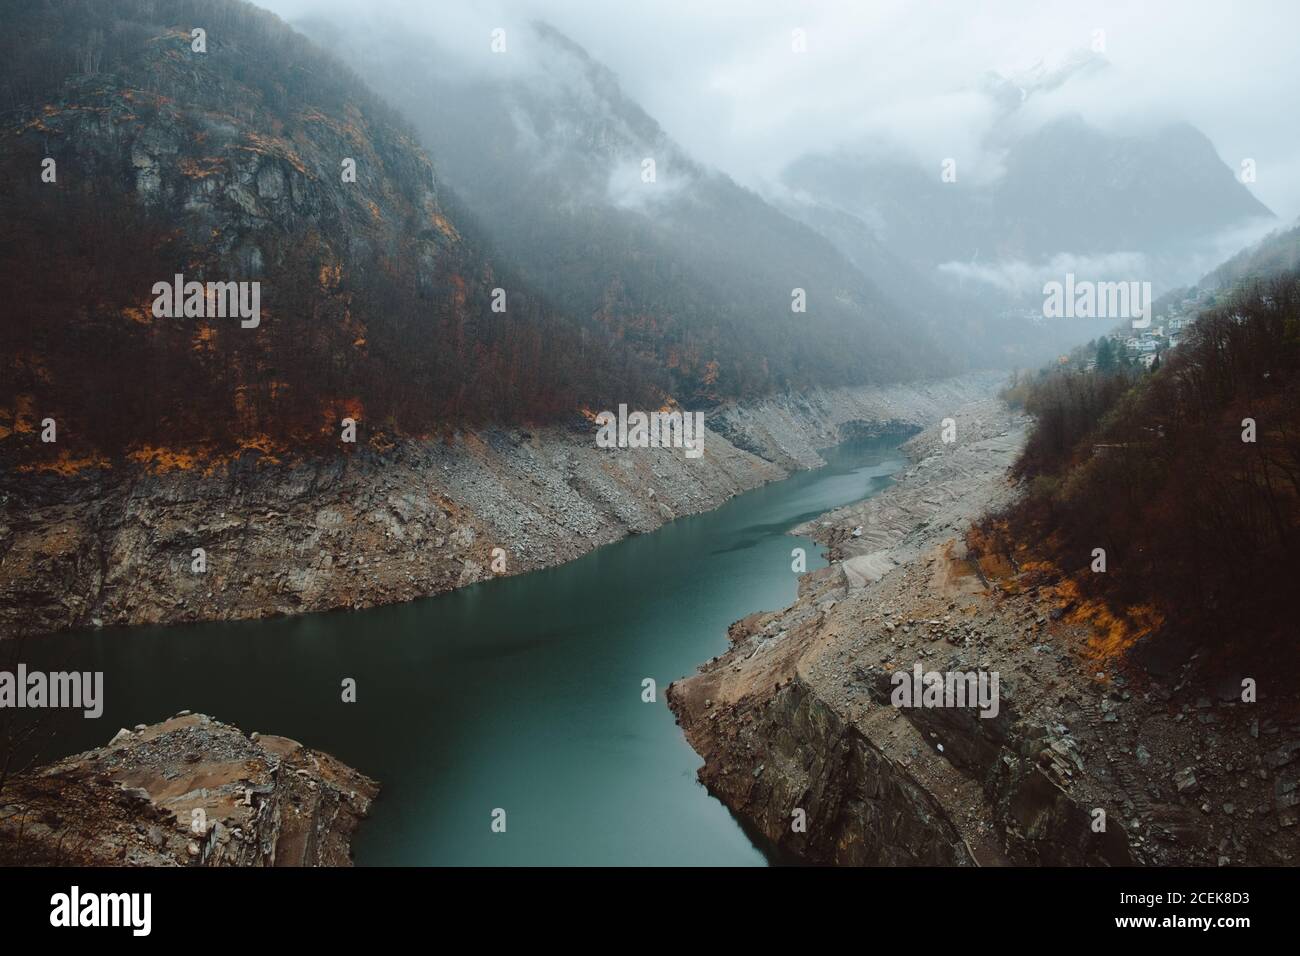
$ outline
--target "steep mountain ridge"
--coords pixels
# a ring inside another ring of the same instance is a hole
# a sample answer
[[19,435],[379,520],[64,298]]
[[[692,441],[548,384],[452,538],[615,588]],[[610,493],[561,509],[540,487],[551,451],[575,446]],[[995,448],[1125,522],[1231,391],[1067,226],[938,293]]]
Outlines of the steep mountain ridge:
[[[943,372],[959,361],[941,340],[927,336],[904,300],[890,300],[824,238],[725,176],[694,161],[644,110],[622,91],[614,74],[554,28],[542,23],[510,34],[509,66],[494,72],[441,53],[444,38],[339,29],[317,19],[301,26],[349,62],[410,117],[452,185],[527,279],[568,311],[608,330],[671,377],[671,389],[681,400],[709,402],[788,388],[890,381]],[[806,292],[807,312],[792,312],[793,290]]]
[[[977,155],[936,156],[922,166],[882,150],[878,143],[806,155],[787,166],[782,177],[791,213],[806,219],[828,209],[857,221],[868,234],[944,291],[986,301],[994,309],[1031,304],[1041,285],[1041,273],[1073,260],[1102,279],[1139,278],[1152,281],[1158,293],[1194,279],[1198,268],[1222,258],[1222,244],[1231,230],[1256,231],[1274,215],[1250,190],[1202,131],[1185,121],[1102,128],[1069,111],[1044,117],[1039,98],[1089,81],[1109,69],[1105,56],[1079,52],[1054,67],[1041,65],[1017,75],[989,74],[971,92],[987,104],[987,124],[974,147]],[[833,229],[824,231],[847,253],[862,239]]]
[[[615,208],[608,236],[578,217],[570,228],[597,246],[619,238],[629,269],[611,278],[594,259],[593,272],[614,303],[592,315],[552,302],[500,264],[494,245],[499,236],[545,254],[556,246],[550,218],[517,240],[476,224],[402,121],[349,70],[271,15],[238,0],[124,1],[111,7],[76,0],[20,10],[0,44],[12,68],[1,91],[0,160],[16,187],[0,197],[0,294],[23,307],[0,331],[7,373],[0,388],[0,616],[4,634],[37,633],[69,626],[249,617],[406,600],[485,578],[500,547],[511,574],[569,559],[597,545],[721,503],[738,492],[819,462],[815,448],[839,442],[842,421],[925,423],[953,390],[988,389],[990,381],[819,389],[816,371],[833,355],[827,382],[906,378],[929,361],[903,362],[908,345],[855,303],[877,295],[848,268],[815,273],[808,316],[790,313],[790,279],[768,274],[795,238],[811,240],[804,263],[835,256],[813,233],[673,151],[652,120],[619,94],[611,73],[581,58],[590,92],[622,119],[566,128],[577,156],[626,155],[629,143],[661,142],[660,156],[725,198],[707,212],[720,222],[690,254],[656,258],[635,240],[660,228],[661,221]],[[685,461],[679,449],[615,457],[595,448],[591,412],[622,403],[671,404],[675,398],[712,405],[704,459]],[[184,282],[258,283],[260,308],[254,320],[212,314],[213,289],[200,289],[194,314],[160,315],[152,298],[179,275]],[[738,288],[761,283],[775,303],[757,326],[700,276],[683,282],[688,300],[653,309],[690,267],[707,274],[717,271]],[[767,252],[752,259],[706,246],[733,230],[767,234]],[[586,56],[541,27],[539,35],[566,58]],[[592,288],[565,282],[552,287],[560,299]],[[491,309],[498,287],[509,299],[505,314]],[[346,419],[356,422],[357,442],[342,441]],[[194,571],[194,549],[203,549],[207,570]],[[645,233],[617,231],[624,215]]]
[[[0,436],[39,467],[125,457],[204,456],[247,449],[270,455],[338,445],[341,418],[358,420],[363,440],[437,432],[452,423],[550,418],[584,404],[649,398],[640,370],[599,330],[579,330],[494,260],[400,120],[343,67],[271,15],[236,0],[190,0],[161,7],[145,0],[127,0],[111,7],[85,2],[27,7],[11,20],[0,47],[11,69],[3,93],[9,109],[0,132],[0,161],[15,188],[0,198],[0,293],[25,313],[0,331],[8,371],[0,397]],[[153,307],[157,284],[178,275],[187,281],[258,283],[261,315],[247,322],[203,315],[161,317]],[[36,444],[37,423],[49,417],[58,424],[58,446]],[[495,287],[507,291],[508,313],[491,311]]]

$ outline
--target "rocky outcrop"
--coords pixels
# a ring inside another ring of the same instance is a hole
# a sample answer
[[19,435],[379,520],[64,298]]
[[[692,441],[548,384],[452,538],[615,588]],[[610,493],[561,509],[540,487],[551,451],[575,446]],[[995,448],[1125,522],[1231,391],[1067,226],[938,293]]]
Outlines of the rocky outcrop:
[[[1048,735],[1021,722],[1005,685],[999,714],[990,720],[969,709],[891,707],[891,673],[921,659],[901,652],[894,622],[884,624],[879,638],[869,633],[866,620],[892,586],[906,578],[932,547],[1007,492],[1000,476],[1019,446],[1024,427],[992,401],[952,409],[960,440],[946,445],[932,428],[906,445],[916,462],[898,484],[872,499],[835,512],[798,530],[831,545],[832,567],[804,576],[798,603],[782,612],[752,616],[731,628],[732,650],[669,689],[669,701],[693,746],[705,758],[701,782],[785,854],[804,862],[883,865],[1124,862],[1128,858],[1118,822],[1102,841],[1090,839],[1089,816],[1038,765],[1039,750],[1051,749]],[[931,588],[929,593],[962,592],[963,586]],[[807,821],[802,832],[794,822],[799,811]],[[948,663],[974,668],[978,661]]]
[[703,718],[690,724],[687,737],[706,760],[699,779],[775,848],[779,858],[846,865],[969,865],[974,861],[941,805],[914,780],[908,772],[826,704],[798,675],[766,692],[731,701],[700,696],[718,691],[709,681],[690,681],[670,687],[670,701],[675,711]]
[[679,516],[710,510],[739,493],[823,462],[817,451],[871,427],[922,428],[997,385],[999,375],[976,374],[940,382],[815,392],[720,409],[709,417],[703,456],[689,460],[680,449],[599,449],[590,422],[579,417],[570,428],[466,432],[450,443],[407,441],[384,450],[362,446],[353,455],[277,463],[252,454],[217,466],[147,470],[97,469],[75,477],[30,473],[0,478],[0,635],[44,633],[67,627],[247,618],[390,603],[442,592],[500,574],[514,574],[560,563],[630,534],[648,532]]
[[[781,611],[754,614],[731,626],[731,649],[668,689],[668,700],[690,743],[704,759],[699,779],[784,858],[813,863],[999,865],[1224,865],[1293,862],[1300,851],[1297,696],[1284,688],[1268,700],[1242,702],[1240,681],[1219,676],[1216,691],[1206,692],[1195,658],[1163,676],[1107,653],[1092,618],[1007,555],[975,554],[964,536],[973,518],[996,511],[1018,492],[1004,477],[1023,440],[1025,424],[993,400],[955,410],[956,440],[944,443],[938,429],[927,429],[903,445],[914,462],[889,489],[795,529],[827,545],[832,565],[803,576],[797,603]],[[999,675],[997,713],[964,706],[895,706],[892,675],[922,670]]]
[[377,783],[333,758],[283,737],[245,733],[203,715],[184,712],[160,723],[121,731],[106,746],[66,758],[8,781],[0,795],[0,863],[5,865],[182,866],[350,866],[350,840],[378,791]]

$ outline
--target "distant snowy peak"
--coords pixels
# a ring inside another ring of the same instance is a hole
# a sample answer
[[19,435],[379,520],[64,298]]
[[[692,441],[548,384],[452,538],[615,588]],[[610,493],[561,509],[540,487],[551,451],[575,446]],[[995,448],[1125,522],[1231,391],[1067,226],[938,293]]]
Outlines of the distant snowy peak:
[[1095,75],[1109,67],[1110,62],[1104,53],[1082,49],[1075,49],[1056,56],[1038,60],[1026,69],[988,72],[980,85],[986,93],[1006,109],[1014,111],[1033,96],[1054,90],[1083,77]]

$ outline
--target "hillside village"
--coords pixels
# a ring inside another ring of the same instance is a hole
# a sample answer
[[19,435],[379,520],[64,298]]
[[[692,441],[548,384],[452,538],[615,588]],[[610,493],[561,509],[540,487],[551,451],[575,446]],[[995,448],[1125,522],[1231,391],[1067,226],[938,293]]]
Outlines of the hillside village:
[[[1147,369],[1156,367],[1162,356],[1169,349],[1176,348],[1185,340],[1188,328],[1192,325],[1200,311],[1214,304],[1217,293],[1199,286],[1165,296],[1152,327],[1144,329],[1136,329],[1127,324],[1111,331],[1104,337],[1110,344],[1109,353],[1117,358],[1121,364],[1138,364]],[[1082,363],[1083,371],[1097,371],[1099,361],[1097,350],[1089,348],[1085,353],[1094,355]],[[1059,361],[1062,365],[1069,364],[1070,356],[1062,356]]]

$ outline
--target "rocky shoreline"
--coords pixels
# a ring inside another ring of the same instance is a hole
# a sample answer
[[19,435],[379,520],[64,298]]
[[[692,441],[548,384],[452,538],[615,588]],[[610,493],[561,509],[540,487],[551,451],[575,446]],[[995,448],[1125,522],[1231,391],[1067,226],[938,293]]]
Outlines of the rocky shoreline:
[[351,866],[351,837],[380,789],[374,781],[333,758],[287,738],[244,732],[203,715],[183,712],[165,721],[119,732],[106,746],[65,758],[8,780],[0,800],[0,865],[153,866]]
[[[730,628],[731,649],[668,689],[668,701],[692,746],[704,760],[701,783],[788,859],[802,862],[869,865],[1070,865],[1291,863],[1300,851],[1295,809],[1300,800],[1300,728],[1294,693],[1243,705],[1235,678],[1210,697],[1195,676],[1195,660],[1160,680],[1125,661],[1099,658],[1092,626],[1049,588],[1040,588],[1007,562],[972,561],[963,536],[971,521],[1017,494],[1005,473],[1023,442],[1027,423],[992,399],[956,411],[957,441],[947,444],[933,427],[904,444],[914,464],[884,492],[795,529],[827,546],[832,566],[803,576],[797,603],[781,611],[751,615]],[[1001,706],[990,720],[967,708],[893,707],[890,676],[919,664],[927,671],[999,672]]]
[[[214,468],[92,469],[76,476],[9,472],[0,483],[0,637],[48,633],[66,628],[255,618],[399,602],[450,590],[499,574],[516,574],[558,564],[631,534],[650,532],[679,516],[710,510],[742,492],[823,462],[817,451],[857,435],[923,428],[1001,383],[999,373],[974,373],[937,382],[808,392],[719,409],[708,416],[704,456],[691,460],[679,449],[606,450],[595,447],[593,425],[579,416],[570,427],[466,433],[448,442],[405,442],[382,450],[358,444],[356,452],[330,459],[282,463],[252,452]],[[203,548],[205,571],[193,571],[195,548]]]

